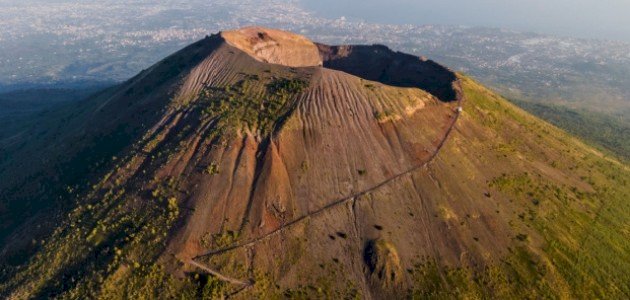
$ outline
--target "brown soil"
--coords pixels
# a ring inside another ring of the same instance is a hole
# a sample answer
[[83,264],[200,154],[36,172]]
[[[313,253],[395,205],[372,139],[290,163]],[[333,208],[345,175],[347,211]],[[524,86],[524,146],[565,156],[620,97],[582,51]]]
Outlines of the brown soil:
[[293,67],[320,66],[323,63],[319,57],[317,47],[314,43],[302,36],[293,33],[277,30],[258,27],[248,27],[243,29],[222,32],[221,36],[225,39],[227,43],[249,54],[254,58],[263,62],[277,64]]

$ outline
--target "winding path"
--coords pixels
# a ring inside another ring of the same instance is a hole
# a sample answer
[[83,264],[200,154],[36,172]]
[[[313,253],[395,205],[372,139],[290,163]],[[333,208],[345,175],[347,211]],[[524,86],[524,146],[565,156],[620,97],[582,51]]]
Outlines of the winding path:
[[315,217],[333,208],[347,203],[387,185],[393,181],[426,166],[435,159],[447,140],[456,124],[461,112],[463,97],[459,98],[455,112],[455,116],[446,131],[443,138],[440,141],[435,151],[426,162],[414,166],[407,170],[395,175],[384,181],[372,187],[365,190],[337,200],[319,209],[302,216],[268,233],[248,241],[219,249],[213,250],[200,254],[189,261],[190,264],[208,272],[223,281],[248,287],[254,283],[253,278],[246,282],[234,279],[223,275],[218,272],[196,262],[193,260],[198,258],[222,254],[233,250],[245,247],[250,247],[262,241],[277,235],[286,229],[313,217]]
[[239,285],[250,285],[253,283],[250,281],[243,281],[222,275],[222,274],[199,263],[195,262],[194,260],[190,260],[189,263],[194,266],[203,270],[214,276],[220,280],[223,281]]

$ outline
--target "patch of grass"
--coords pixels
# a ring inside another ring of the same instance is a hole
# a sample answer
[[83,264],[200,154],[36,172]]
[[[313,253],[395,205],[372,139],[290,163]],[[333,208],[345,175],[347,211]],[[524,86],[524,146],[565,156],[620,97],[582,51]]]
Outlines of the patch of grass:
[[[172,285],[186,285],[186,282],[178,281],[161,271],[161,267],[153,262],[160,253],[171,226],[179,215],[176,180],[171,178],[160,183],[149,193],[153,201],[140,201],[137,197],[121,188],[111,187],[99,201],[85,206],[81,205],[71,212],[65,224],[57,229],[27,266],[19,272],[9,281],[0,285],[0,289],[27,289],[29,294],[35,297],[55,295],[59,297],[81,297],[94,298],[98,295],[133,295],[144,295],[148,297],[164,293]],[[118,284],[127,288],[107,290],[108,286]]]
[[263,80],[258,77],[246,76],[246,78],[237,82],[234,86],[228,85],[222,88],[214,87],[207,88],[200,92],[199,99],[199,104],[206,118],[219,118],[219,125],[227,128],[246,129],[259,132],[263,135],[269,135],[276,124],[283,121],[283,117],[289,110],[296,96],[308,87],[308,82],[304,80],[295,78],[278,78]]
[[[512,280],[496,286],[510,293],[505,297],[534,298],[552,298],[561,297],[618,299],[630,293],[630,284],[619,278],[627,278],[630,267],[630,240],[623,228],[630,216],[630,206],[626,203],[630,195],[630,174],[624,164],[600,155],[594,150],[551,125],[542,122],[468,79],[463,78],[463,86],[468,104],[463,116],[481,125],[494,138],[487,148],[516,163],[517,171],[507,171],[489,180],[493,198],[503,198],[516,207],[511,216],[510,224],[517,233],[514,237],[516,247],[538,247],[533,244],[543,243],[542,250],[527,254],[514,252],[510,259],[511,266],[523,266],[511,271],[500,263],[493,266],[494,270]],[[482,291],[488,290],[483,284]],[[525,288],[536,293],[528,293]]]
[[227,231],[225,232],[213,235],[213,242],[216,248],[220,249],[221,248],[227,247],[232,245],[238,240],[239,236],[238,232],[234,231]]
[[390,110],[387,110],[383,111],[378,111],[374,112],[374,118],[379,122],[386,122],[396,118],[397,115],[391,111]]
[[204,171],[205,171],[206,174],[212,175],[219,174],[219,171],[220,173],[219,166],[215,163],[217,162],[213,162],[209,164]]
[[616,155],[627,161],[630,159],[630,124],[625,120],[606,114],[583,110],[575,110],[568,108],[551,104],[534,103],[530,102],[513,100],[517,105],[547,121],[571,133],[576,135],[597,146],[612,152]]
[[429,259],[416,263],[413,268],[408,270],[414,282],[413,287],[409,292],[408,297],[412,299],[478,299],[493,298],[510,299],[517,298],[522,299],[553,298],[563,294],[561,289],[550,284],[547,266],[536,259],[534,255],[524,248],[517,248],[512,250],[510,255],[500,263],[480,269],[471,267],[452,267],[441,265],[435,260]]
[[301,172],[305,172],[308,171],[309,167],[308,163],[305,161],[303,161],[300,166],[300,169],[303,171]]

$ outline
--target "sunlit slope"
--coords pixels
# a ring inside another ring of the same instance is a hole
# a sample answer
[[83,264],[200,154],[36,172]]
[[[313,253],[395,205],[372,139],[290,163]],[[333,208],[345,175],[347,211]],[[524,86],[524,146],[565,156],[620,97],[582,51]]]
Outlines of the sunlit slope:
[[482,268],[442,270],[440,261],[432,261],[422,267],[421,276],[416,276],[415,295],[434,295],[447,297],[468,295],[496,297],[517,297],[608,298],[612,299],[623,298],[629,294],[630,241],[629,236],[630,209],[628,180],[630,173],[625,165],[606,159],[599,153],[558,129],[522,111],[466,77],[463,82],[466,99],[463,112],[450,143],[446,144],[434,164],[430,165],[428,175],[439,188],[441,196],[447,200],[439,204],[433,217],[444,219],[450,228],[447,232],[479,222],[491,228],[497,228],[487,213],[480,213],[480,207],[491,206],[496,216],[508,225],[507,232],[492,231],[491,236],[484,236],[484,231],[472,230],[466,240],[471,237],[483,248],[503,240],[509,240],[504,256],[491,251],[485,252],[494,262]]

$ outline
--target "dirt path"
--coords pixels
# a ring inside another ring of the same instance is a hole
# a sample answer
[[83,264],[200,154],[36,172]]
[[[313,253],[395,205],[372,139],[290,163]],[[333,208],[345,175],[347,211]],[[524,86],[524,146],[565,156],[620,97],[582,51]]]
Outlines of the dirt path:
[[296,219],[266,234],[246,242],[203,253],[195,257],[191,261],[192,264],[216,276],[220,279],[225,281],[242,285],[247,284],[252,284],[253,280],[250,279],[249,283],[233,279],[222,275],[216,271],[210,269],[198,263],[194,262],[194,259],[202,257],[217,255],[237,249],[254,245],[262,241],[277,235],[287,229],[306,220],[317,216],[333,208],[347,203],[376,190],[402,177],[426,166],[435,159],[447,140],[456,124],[461,112],[458,108],[462,106],[463,99],[459,99],[457,103],[457,107],[453,120],[447,129],[444,136],[439,142],[435,152],[431,155],[427,161],[421,164],[414,166],[407,170],[395,175],[384,181],[368,189],[337,200],[317,210]]
[[188,263],[207,272],[222,281],[223,281],[238,285],[242,285],[247,286],[252,284],[252,282],[250,281],[243,281],[222,275],[222,274],[199,263],[195,262],[194,260],[190,260]]

